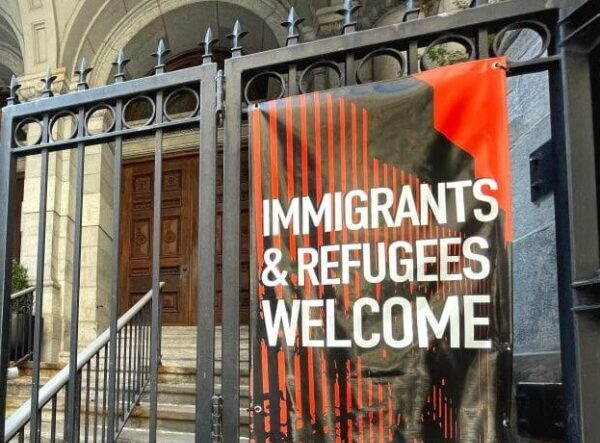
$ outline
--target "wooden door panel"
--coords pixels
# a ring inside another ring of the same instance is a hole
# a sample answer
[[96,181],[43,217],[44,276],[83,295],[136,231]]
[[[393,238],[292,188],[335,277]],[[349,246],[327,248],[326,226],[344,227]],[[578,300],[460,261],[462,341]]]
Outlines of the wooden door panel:
[[[196,206],[194,202],[197,192],[197,159],[193,157],[165,159],[163,165],[161,209],[160,274],[160,280],[165,282],[162,294],[163,324],[187,325],[195,322],[194,305],[194,297],[196,284],[189,271],[196,268],[193,243],[196,236],[195,226]],[[154,181],[153,161],[125,164],[123,170],[122,221],[121,225],[122,247],[121,312],[131,306],[151,288],[152,276],[153,197]]]
[[[203,246],[197,244],[198,186],[198,156],[188,156],[163,160],[162,199],[161,208],[160,279],[166,283],[163,292],[163,323],[168,324],[186,325],[196,324],[197,260],[198,248]],[[122,313],[151,289],[154,169],[152,161],[139,161],[123,165],[121,232],[121,279],[120,304]],[[242,166],[241,187],[242,192],[240,222],[240,314],[242,323],[247,323],[249,318],[249,216],[247,162],[244,156]],[[223,278],[222,271],[222,149],[217,155],[216,226],[216,239],[206,239],[216,242],[215,320],[217,324],[221,323]]]

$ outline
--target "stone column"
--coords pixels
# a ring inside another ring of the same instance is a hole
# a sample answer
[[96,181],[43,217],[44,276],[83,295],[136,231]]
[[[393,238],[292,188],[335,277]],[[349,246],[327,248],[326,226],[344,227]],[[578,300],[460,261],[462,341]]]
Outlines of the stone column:
[[[75,204],[76,150],[68,149],[50,154],[49,161],[45,264],[44,268],[43,335],[42,359],[49,362],[66,361],[68,357],[70,332]],[[84,185],[82,245],[79,326],[80,348],[85,346],[107,327],[111,276],[110,267],[112,244],[112,189],[113,153],[107,145],[86,147]],[[41,159],[39,155],[26,157],[25,166],[24,200],[22,214],[22,240],[21,261],[28,270],[33,283],[36,277],[39,211],[39,194]],[[39,99],[42,73],[21,78],[23,98],[27,100]],[[58,77],[53,86],[53,93],[58,94],[67,93],[73,88],[63,69],[53,72]],[[55,129],[55,133],[68,134],[73,128],[71,122],[61,122]],[[103,124],[92,120],[91,125]]]
[[[113,202],[114,152],[111,146],[105,144],[86,147],[85,164],[83,212],[82,267],[80,311],[80,347],[90,342],[108,327],[112,275],[111,271],[113,234],[112,229]],[[98,115],[89,120],[89,127],[99,131],[107,125],[106,115]]]
[[[71,171],[74,167],[70,151],[62,151],[49,155],[48,182],[44,271],[43,330],[43,339],[42,358],[46,361],[56,361],[59,355],[64,335],[64,307],[66,299],[65,294],[70,293],[71,283],[70,265],[73,247],[72,242],[73,222],[72,218],[73,206],[70,196]],[[25,164],[24,199],[22,209],[22,231],[21,262],[28,270],[33,284],[36,278],[38,237],[41,160],[40,154],[26,157]],[[45,74],[39,73],[21,78],[22,88],[22,96],[27,100],[36,100],[41,92],[42,85],[39,80]],[[63,70],[58,70],[53,73],[58,77],[53,86],[54,93],[59,94],[67,91],[69,82]]]

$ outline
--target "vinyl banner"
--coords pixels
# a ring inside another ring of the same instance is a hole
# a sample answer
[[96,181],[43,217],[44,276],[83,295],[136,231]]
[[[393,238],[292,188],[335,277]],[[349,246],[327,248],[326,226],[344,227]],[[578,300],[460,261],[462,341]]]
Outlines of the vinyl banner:
[[503,442],[503,421],[508,415],[511,379],[511,298],[510,277],[511,207],[504,58],[469,62],[427,71],[406,78],[305,94],[250,106],[249,112],[251,181],[251,279],[252,297],[251,442],[355,442],[364,443]]

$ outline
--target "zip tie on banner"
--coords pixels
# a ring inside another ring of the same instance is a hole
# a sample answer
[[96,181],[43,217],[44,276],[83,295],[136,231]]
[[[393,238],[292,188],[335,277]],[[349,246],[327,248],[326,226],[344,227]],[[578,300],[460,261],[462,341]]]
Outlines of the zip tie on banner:
[[507,72],[507,73],[511,71],[510,70],[507,66],[502,64],[498,62],[494,62],[492,65],[493,68],[496,69],[501,69]]

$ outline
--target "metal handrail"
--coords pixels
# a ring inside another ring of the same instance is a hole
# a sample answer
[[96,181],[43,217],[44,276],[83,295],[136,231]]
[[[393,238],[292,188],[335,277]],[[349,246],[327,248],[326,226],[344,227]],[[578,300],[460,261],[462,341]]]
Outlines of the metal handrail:
[[26,295],[33,293],[35,291],[35,287],[31,287],[24,289],[15,293],[14,293],[10,296],[11,300],[15,300],[20,297]]
[[[69,364],[62,369],[41,388],[39,392],[38,403],[38,408],[41,408],[49,402],[67,383],[69,379]],[[28,399],[25,403],[16,410],[11,416],[7,418],[5,428],[5,441],[8,441],[16,435],[28,422],[31,416],[31,399]],[[108,344],[110,337],[110,329],[107,329],[88,345],[84,350],[80,352],[77,358],[77,370],[82,369],[102,348]],[[122,316],[118,319],[117,326],[117,332],[121,331],[144,307],[148,303],[152,301],[152,290],[150,290],[131,308]],[[160,282],[160,288],[162,289],[166,283]]]

